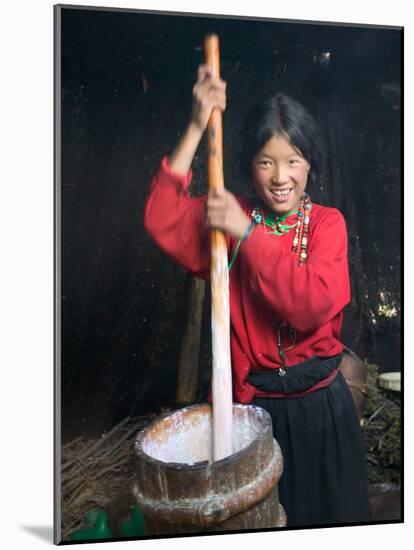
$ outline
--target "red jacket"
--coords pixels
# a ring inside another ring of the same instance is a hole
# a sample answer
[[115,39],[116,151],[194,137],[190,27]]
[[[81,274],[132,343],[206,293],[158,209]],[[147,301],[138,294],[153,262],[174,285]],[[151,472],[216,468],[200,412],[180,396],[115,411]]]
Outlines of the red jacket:
[[[297,397],[329,384],[337,372],[301,394],[263,393],[246,381],[250,369],[263,370],[281,366],[277,343],[276,321],[282,319],[295,328],[295,345],[284,354],[287,367],[315,356],[324,357],[342,353],[343,345],[339,340],[343,315],[342,310],[350,300],[350,289],[347,256],[347,236],[344,218],[338,210],[313,203],[308,234],[308,261],[301,267],[291,249],[294,231],[278,236],[267,235],[262,226],[258,226],[241,245],[230,273],[231,344],[234,400],[243,403],[249,403],[255,396],[284,397]],[[193,198],[187,193],[192,177],[191,169],[185,176],[172,172],[165,156],[153,181],[146,201],[144,221],[145,228],[160,248],[186,269],[199,277],[208,280],[210,275],[210,248],[209,231],[205,221],[206,197]],[[289,348],[291,341],[288,333],[282,330],[282,348]],[[248,215],[254,205],[243,199],[237,198]],[[228,236],[229,260],[238,241]],[[293,224],[297,218],[293,216],[286,221]]]

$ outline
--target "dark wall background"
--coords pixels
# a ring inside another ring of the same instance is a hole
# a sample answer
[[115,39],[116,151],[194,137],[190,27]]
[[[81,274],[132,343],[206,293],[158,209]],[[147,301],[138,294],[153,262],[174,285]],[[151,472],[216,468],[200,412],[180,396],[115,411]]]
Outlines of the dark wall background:
[[[346,309],[342,340],[362,357],[379,364],[381,371],[400,370],[400,312],[401,120],[400,101],[402,33],[399,29],[214,18],[61,8],[61,80],[62,304],[62,414],[64,439],[80,433],[99,434],[128,414],[155,412],[174,403],[180,341],[185,317],[189,276],[157,249],[143,230],[143,206],[149,183],[162,156],[172,150],[188,120],[197,65],[203,60],[202,42],[207,32],[218,32],[221,40],[221,74],[228,84],[228,107],[224,116],[225,185],[232,191],[242,192],[235,165],[240,127],[252,103],[272,91],[284,91],[303,102],[318,120],[328,142],[324,177],[310,193],[313,201],[339,208],[347,219],[353,302]],[[200,350],[198,398],[204,400],[209,376],[210,358],[209,297],[207,292]],[[199,195],[206,187],[206,148],[201,146],[194,161],[193,191]]]

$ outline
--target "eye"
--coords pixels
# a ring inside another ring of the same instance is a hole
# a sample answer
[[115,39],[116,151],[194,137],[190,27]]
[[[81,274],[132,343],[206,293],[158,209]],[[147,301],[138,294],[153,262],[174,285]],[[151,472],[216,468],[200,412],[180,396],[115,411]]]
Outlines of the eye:
[[270,160],[262,159],[264,160],[260,160],[258,163],[259,166],[267,167],[271,165],[271,161]]
[[289,162],[290,165],[295,165],[301,162],[300,161],[299,159],[290,159]]

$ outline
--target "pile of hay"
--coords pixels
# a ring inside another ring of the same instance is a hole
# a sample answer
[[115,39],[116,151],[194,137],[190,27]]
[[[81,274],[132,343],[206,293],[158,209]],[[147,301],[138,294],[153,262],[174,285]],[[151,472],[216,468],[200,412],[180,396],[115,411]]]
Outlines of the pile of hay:
[[86,441],[83,437],[79,437],[63,446],[61,452],[61,498],[62,540],[68,540],[71,533],[84,526],[84,513],[95,507],[105,507],[120,495],[130,492],[135,477],[133,444],[138,432],[156,418],[155,413],[143,417],[125,418],[99,439]]
[[377,365],[366,362],[368,369],[366,392],[366,399],[364,411],[364,425],[363,430],[366,446],[369,483],[387,483],[400,484],[401,448],[401,410],[399,393],[385,391],[378,386],[378,380],[379,370]]

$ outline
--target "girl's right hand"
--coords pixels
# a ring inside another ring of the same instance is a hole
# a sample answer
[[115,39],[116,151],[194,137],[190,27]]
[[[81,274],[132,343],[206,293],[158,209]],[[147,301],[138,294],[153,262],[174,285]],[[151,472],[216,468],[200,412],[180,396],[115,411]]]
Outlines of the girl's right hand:
[[226,107],[226,84],[222,79],[213,77],[211,69],[208,65],[200,65],[198,68],[198,77],[193,89],[193,100],[191,121],[202,133],[206,129],[211,112],[213,108],[217,107],[223,112]]

